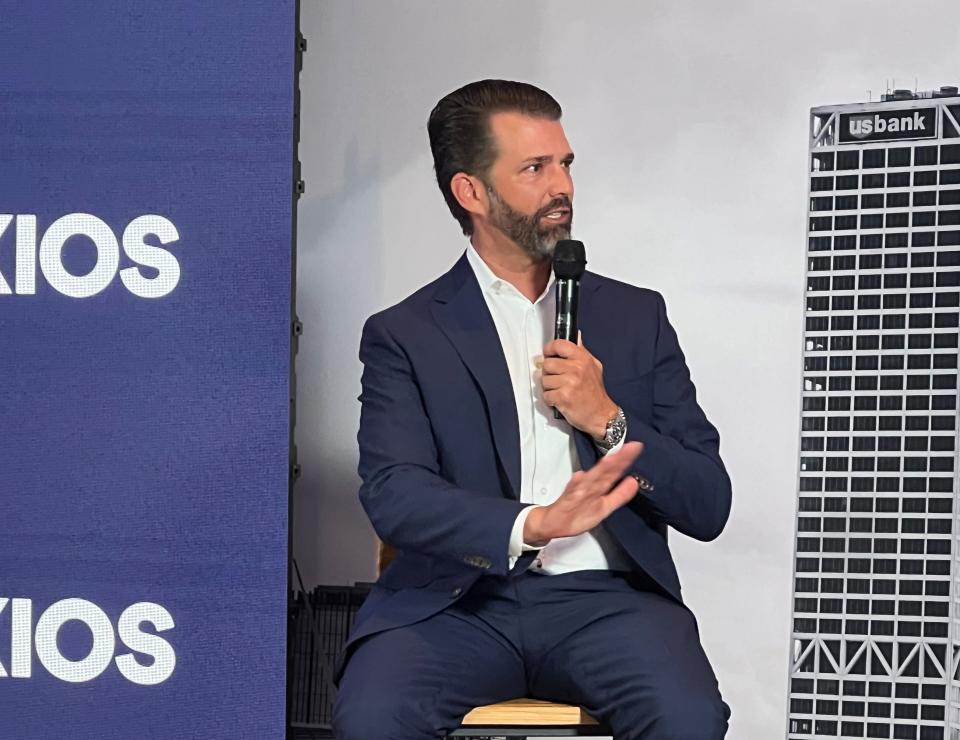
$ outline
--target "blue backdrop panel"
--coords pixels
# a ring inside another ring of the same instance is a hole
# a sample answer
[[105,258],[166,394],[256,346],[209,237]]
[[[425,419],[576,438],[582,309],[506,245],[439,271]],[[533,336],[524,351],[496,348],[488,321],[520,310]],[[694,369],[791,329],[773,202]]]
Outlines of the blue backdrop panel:
[[279,738],[283,737],[286,585],[295,2],[291,0],[260,2],[1,0],[0,5],[0,571],[0,738]]

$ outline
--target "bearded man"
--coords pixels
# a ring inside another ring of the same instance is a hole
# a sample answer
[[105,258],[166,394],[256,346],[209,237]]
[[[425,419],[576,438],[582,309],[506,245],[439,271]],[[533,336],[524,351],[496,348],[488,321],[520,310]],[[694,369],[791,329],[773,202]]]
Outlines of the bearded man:
[[545,91],[518,81],[486,80],[468,84],[441,99],[430,115],[428,129],[439,188],[470,244],[451,270],[403,301],[367,320],[361,341],[360,499],[378,535],[399,552],[377,582],[360,612],[341,660],[333,726],[339,740],[417,740],[444,737],[476,706],[527,696],[581,705],[612,729],[616,740],[710,740],[724,737],[730,713],[700,643],[696,621],[684,603],[667,542],[668,527],[705,542],[718,536],[729,517],[731,484],[719,455],[719,436],[702,411],[661,295],[588,272],[581,278],[580,343],[551,339],[556,305],[550,257],[558,240],[570,237],[573,214],[572,151],[560,122],[561,106]]

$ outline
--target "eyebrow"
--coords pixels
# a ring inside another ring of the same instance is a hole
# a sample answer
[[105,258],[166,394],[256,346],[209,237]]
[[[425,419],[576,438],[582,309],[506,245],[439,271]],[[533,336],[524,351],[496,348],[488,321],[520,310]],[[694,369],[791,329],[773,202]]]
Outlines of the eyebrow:
[[[521,163],[525,166],[535,163],[540,164],[545,164],[553,161],[553,155],[542,155],[540,156],[532,157],[525,160]],[[561,158],[561,161],[565,161],[572,162],[575,158],[573,152],[569,152]]]

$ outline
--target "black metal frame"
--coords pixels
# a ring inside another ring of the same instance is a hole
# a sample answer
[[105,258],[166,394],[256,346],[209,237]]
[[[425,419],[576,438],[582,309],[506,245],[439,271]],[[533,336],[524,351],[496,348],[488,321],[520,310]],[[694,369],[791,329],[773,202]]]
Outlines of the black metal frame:
[[293,650],[289,628],[292,605],[291,601],[293,578],[293,502],[294,486],[300,474],[295,436],[296,416],[296,392],[297,388],[296,363],[302,326],[296,312],[298,217],[298,200],[306,188],[301,176],[301,163],[299,159],[301,96],[299,80],[303,65],[303,56],[307,46],[306,38],[302,35],[300,25],[301,0],[294,0],[294,22],[293,109],[291,113],[293,122],[291,224],[290,328],[288,436],[288,446],[287,541],[288,562],[287,583],[288,607],[287,614],[285,698],[285,733],[287,740],[292,740],[296,736],[291,723],[294,696],[290,678],[293,665]]

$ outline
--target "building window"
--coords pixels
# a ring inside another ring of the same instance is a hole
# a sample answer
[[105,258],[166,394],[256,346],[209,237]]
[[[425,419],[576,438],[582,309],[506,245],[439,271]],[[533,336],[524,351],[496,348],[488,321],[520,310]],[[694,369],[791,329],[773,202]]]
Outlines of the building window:
[[944,210],[939,211],[938,226],[954,225],[960,225],[960,210]]
[[910,173],[906,172],[897,172],[895,173],[889,173],[887,180],[887,186],[891,188],[896,187],[910,187]]
[[901,208],[909,206],[909,202],[910,194],[905,192],[899,193],[888,193],[886,197],[886,204],[888,208]]
[[917,232],[913,233],[911,242],[913,247],[929,247],[934,246],[934,242],[935,236],[934,232]]
[[836,161],[837,165],[837,169],[844,170],[852,170],[860,168],[859,159],[859,150],[855,149],[848,149],[843,151],[838,152]]
[[831,301],[833,311],[840,311],[853,310],[854,306],[854,295],[834,295]]
[[811,231],[827,231],[832,230],[833,218],[830,216],[811,217],[809,227]]
[[[960,189],[952,189],[948,190],[942,190],[939,194],[939,205],[955,205],[960,204]],[[934,191],[927,191],[932,195]]]
[[857,195],[847,195],[845,196],[837,196],[835,200],[835,210],[855,210],[857,207]]
[[906,228],[909,224],[909,213],[887,213],[885,222],[887,228]]
[[908,244],[908,234],[904,232],[899,233],[890,233],[885,235],[885,248],[906,248]]
[[937,233],[937,246],[951,246],[960,245],[960,231],[954,230],[949,231],[941,231]]
[[932,146],[919,146],[915,148],[915,166],[928,166],[938,164],[938,153],[936,145]]
[[940,151],[940,164],[960,164],[960,145],[942,145]]
[[815,177],[811,178],[811,191],[815,192],[828,191],[833,190],[834,179],[831,175],[827,177]]
[[832,171],[834,168],[834,152],[825,152],[823,153],[814,153],[812,156],[811,171],[815,172]]
[[865,149],[863,152],[863,169],[876,168],[882,168],[886,166],[886,150],[882,149]]
[[844,175],[836,177],[836,190],[856,190],[858,187],[858,175]]
[[888,150],[888,167],[909,167],[911,163],[911,149],[908,147],[901,147]]

